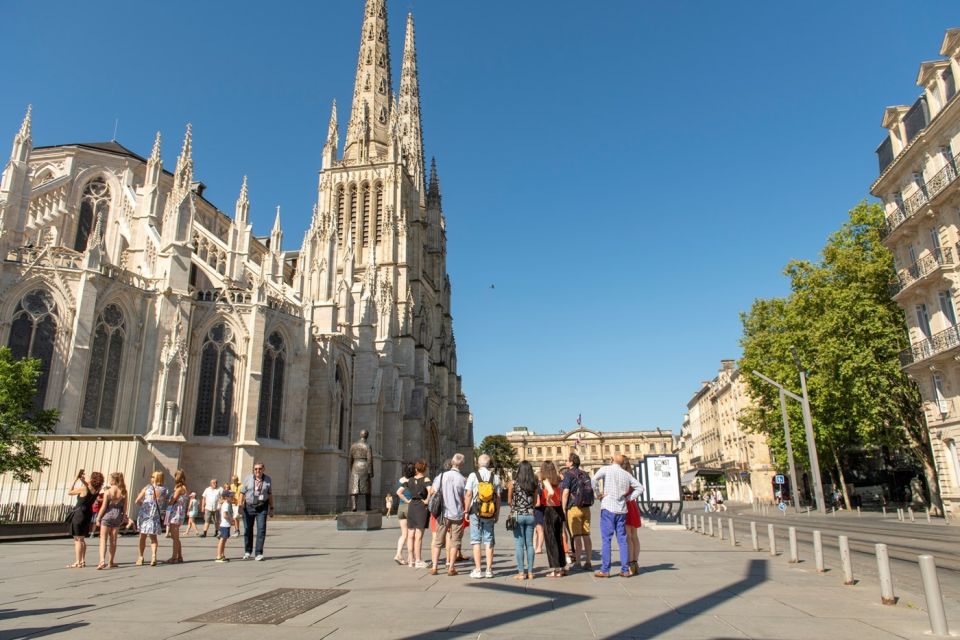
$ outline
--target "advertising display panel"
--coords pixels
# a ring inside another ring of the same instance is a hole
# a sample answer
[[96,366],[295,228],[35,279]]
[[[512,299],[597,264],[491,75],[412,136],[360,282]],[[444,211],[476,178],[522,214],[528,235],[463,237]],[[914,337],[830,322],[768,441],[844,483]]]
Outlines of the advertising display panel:
[[644,500],[648,502],[678,502],[682,501],[678,457],[674,455],[659,455],[657,456],[648,456],[644,459],[646,470],[646,483]]

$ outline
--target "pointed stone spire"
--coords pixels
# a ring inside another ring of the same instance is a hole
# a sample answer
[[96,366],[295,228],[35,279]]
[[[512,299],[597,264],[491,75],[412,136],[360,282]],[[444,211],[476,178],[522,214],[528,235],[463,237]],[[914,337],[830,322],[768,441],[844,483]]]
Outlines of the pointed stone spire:
[[388,31],[386,0],[366,0],[365,5],[351,114],[343,156],[358,159],[380,155],[389,144],[389,126],[390,96],[393,90],[391,72]]
[[96,249],[101,249],[103,242],[103,221],[104,215],[97,211],[94,227],[87,239],[87,244],[86,251],[90,252]]
[[431,165],[429,183],[427,193],[427,207],[436,206],[439,210],[441,207],[441,197],[440,184],[436,166],[436,162],[435,158],[431,158]]
[[276,208],[276,215],[270,238],[270,248],[273,253],[280,253],[282,250],[282,234],[280,212],[281,209],[279,205]]
[[175,189],[185,192],[190,190],[193,180],[192,139],[192,125],[188,123],[186,126],[186,130],[181,153],[178,157],[174,176],[175,184]]
[[149,156],[148,162],[157,162],[161,160],[161,135],[160,131],[157,131],[156,134],[150,157]]
[[245,175],[242,180],[241,190],[235,207],[235,221],[237,225],[246,225],[248,220],[249,212],[248,185],[247,176]]
[[401,140],[407,156],[408,167],[415,180],[415,184],[422,187],[424,176],[424,161],[422,133],[422,122],[420,108],[420,95],[413,13],[408,13],[407,21],[399,99]]
[[14,139],[11,155],[11,160],[21,162],[26,162],[32,149],[32,105],[28,105],[26,113],[19,130]]
[[328,125],[328,131],[327,138],[324,145],[322,155],[322,169],[327,169],[331,168],[338,158],[338,138],[339,138],[336,100],[334,100]]

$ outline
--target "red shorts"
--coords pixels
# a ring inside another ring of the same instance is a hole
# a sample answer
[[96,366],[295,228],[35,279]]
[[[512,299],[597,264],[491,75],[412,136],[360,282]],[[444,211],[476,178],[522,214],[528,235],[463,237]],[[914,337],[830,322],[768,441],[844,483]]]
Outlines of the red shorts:
[[641,528],[641,520],[640,511],[636,501],[628,500],[627,503],[627,510],[626,525],[632,527],[637,528]]

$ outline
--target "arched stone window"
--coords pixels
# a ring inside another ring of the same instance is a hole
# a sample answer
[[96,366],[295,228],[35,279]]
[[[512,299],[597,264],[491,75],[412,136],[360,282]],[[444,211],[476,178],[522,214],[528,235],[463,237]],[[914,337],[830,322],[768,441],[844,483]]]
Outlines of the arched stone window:
[[212,327],[208,332],[201,349],[200,366],[194,434],[200,436],[226,436],[230,434],[235,386],[236,354],[233,333],[223,322]]
[[341,248],[344,242],[344,238],[346,234],[345,224],[346,212],[346,199],[343,185],[337,186],[336,199],[337,230],[338,240],[338,244]]
[[257,438],[263,438],[280,439],[280,432],[286,352],[283,338],[279,333],[275,332],[269,336],[264,348],[262,368],[262,376],[257,425]]
[[57,327],[57,309],[52,297],[48,292],[42,289],[36,289],[25,295],[17,305],[12,320],[8,345],[15,359],[36,358],[41,361],[41,372],[37,382],[37,394],[34,401],[36,409],[42,409],[46,393],[54,352]]
[[86,250],[89,242],[89,237],[95,227],[96,219],[101,216],[105,217],[109,214],[110,196],[110,191],[106,181],[101,177],[92,179],[85,187],[81,198],[74,249],[81,252]]
[[347,445],[349,425],[348,402],[348,395],[346,391],[347,378],[340,366],[337,366],[335,372],[334,401],[333,405],[335,421],[338,430],[337,437],[338,448],[343,450]]
[[101,313],[97,320],[91,352],[81,423],[82,428],[112,430],[119,388],[125,333],[124,316],[117,305],[108,305]]
[[361,220],[362,246],[369,247],[371,222],[371,207],[370,188],[368,184],[361,185],[361,203],[362,209]]

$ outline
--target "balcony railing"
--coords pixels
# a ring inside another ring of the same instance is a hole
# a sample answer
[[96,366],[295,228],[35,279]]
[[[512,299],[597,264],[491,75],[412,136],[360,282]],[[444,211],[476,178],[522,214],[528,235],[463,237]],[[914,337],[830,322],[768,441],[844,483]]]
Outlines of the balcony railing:
[[960,346],[960,327],[956,326],[951,327],[934,335],[929,338],[913,344],[907,349],[900,353],[901,366],[907,366]]
[[941,247],[928,254],[923,256],[910,266],[898,272],[896,281],[890,284],[890,295],[895,296],[914,283],[944,266],[950,266],[954,264],[953,250],[949,247]]
[[892,212],[887,217],[880,236],[885,237],[915,214],[924,204],[933,199],[948,187],[957,177],[956,163],[960,156],[959,152],[943,168]]

